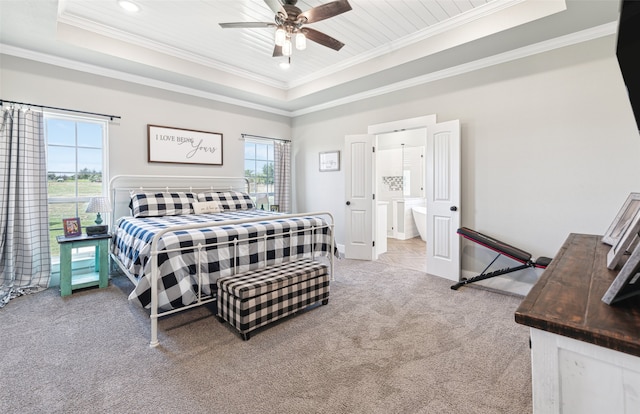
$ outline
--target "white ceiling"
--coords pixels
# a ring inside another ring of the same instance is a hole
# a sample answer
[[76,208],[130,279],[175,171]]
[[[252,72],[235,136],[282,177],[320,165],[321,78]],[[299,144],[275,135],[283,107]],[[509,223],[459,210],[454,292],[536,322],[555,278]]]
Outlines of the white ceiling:
[[[288,115],[297,115],[444,77],[499,62],[613,33],[617,24],[619,0],[349,0],[353,10],[308,26],[346,43],[339,52],[311,42],[305,51],[294,50],[290,69],[284,71],[277,64],[285,58],[273,58],[273,28],[253,29],[221,29],[218,22],[273,22],[273,13],[263,0],[132,0],[142,8],[137,14],[127,13],[113,0],[0,0],[0,52],[103,75]],[[304,11],[327,2],[323,0],[298,0],[297,7]]]

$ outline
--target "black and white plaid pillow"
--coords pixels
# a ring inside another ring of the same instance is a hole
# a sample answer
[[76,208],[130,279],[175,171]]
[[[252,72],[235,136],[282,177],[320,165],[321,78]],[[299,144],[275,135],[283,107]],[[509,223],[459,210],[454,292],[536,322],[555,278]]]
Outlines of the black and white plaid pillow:
[[223,210],[247,210],[255,208],[255,204],[251,198],[247,193],[232,191],[200,193],[197,196],[199,201],[203,202],[206,201],[217,201],[220,206]]
[[191,204],[196,201],[196,197],[194,193],[176,192],[165,192],[161,193],[140,193],[132,195],[130,205],[133,217],[146,217],[169,216],[192,214],[192,209]]

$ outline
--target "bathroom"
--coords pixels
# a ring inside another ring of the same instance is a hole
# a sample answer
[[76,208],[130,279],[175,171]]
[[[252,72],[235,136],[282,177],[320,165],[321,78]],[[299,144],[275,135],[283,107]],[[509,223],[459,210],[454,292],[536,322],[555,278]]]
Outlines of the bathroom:
[[418,237],[426,241],[425,155],[426,141],[426,129],[415,129],[377,135],[376,162],[376,177],[378,214],[386,212],[386,222],[387,238],[396,240],[409,240]]

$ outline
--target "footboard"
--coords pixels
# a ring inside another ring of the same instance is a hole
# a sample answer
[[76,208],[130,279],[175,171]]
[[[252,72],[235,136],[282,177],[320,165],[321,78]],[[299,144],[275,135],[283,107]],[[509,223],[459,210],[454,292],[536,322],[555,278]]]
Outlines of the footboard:
[[[160,317],[216,301],[217,279],[304,258],[313,260],[327,255],[332,278],[335,250],[333,215],[328,212],[293,214],[274,213],[255,209],[249,194],[248,181],[243,177],[207,177],[131,176],[114,176],[110,181],[112,209],[111,223],[114,228],[113,249],[111,256],[135,286],[129,297],[150,309],[151,329],[150,346],[158,346],[157,321]],[[217,199],[219,214],[192,214],[194,196],[199,202]]]

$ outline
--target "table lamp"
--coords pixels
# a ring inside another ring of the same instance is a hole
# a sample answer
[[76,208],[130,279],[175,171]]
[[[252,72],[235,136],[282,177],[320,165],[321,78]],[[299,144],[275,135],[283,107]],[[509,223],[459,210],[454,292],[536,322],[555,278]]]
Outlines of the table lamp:
[[259,205],[261,210],[265,210],[265,204],[268,210],[269,207],[269,202],[268,195],[265,193],[259,193],[257,194],[256,195],[256,209]]
[[100,213],[107,213],[112,211],[109,201],[106,197],[94,197],[91,198],[86,210],[87,213],[97,213],[96,220],[95,219],[96,226],[87,226],[86,231],[87,235],[95,235],[106,234],[108,231],[108,225],[102,225],[103,220]]

